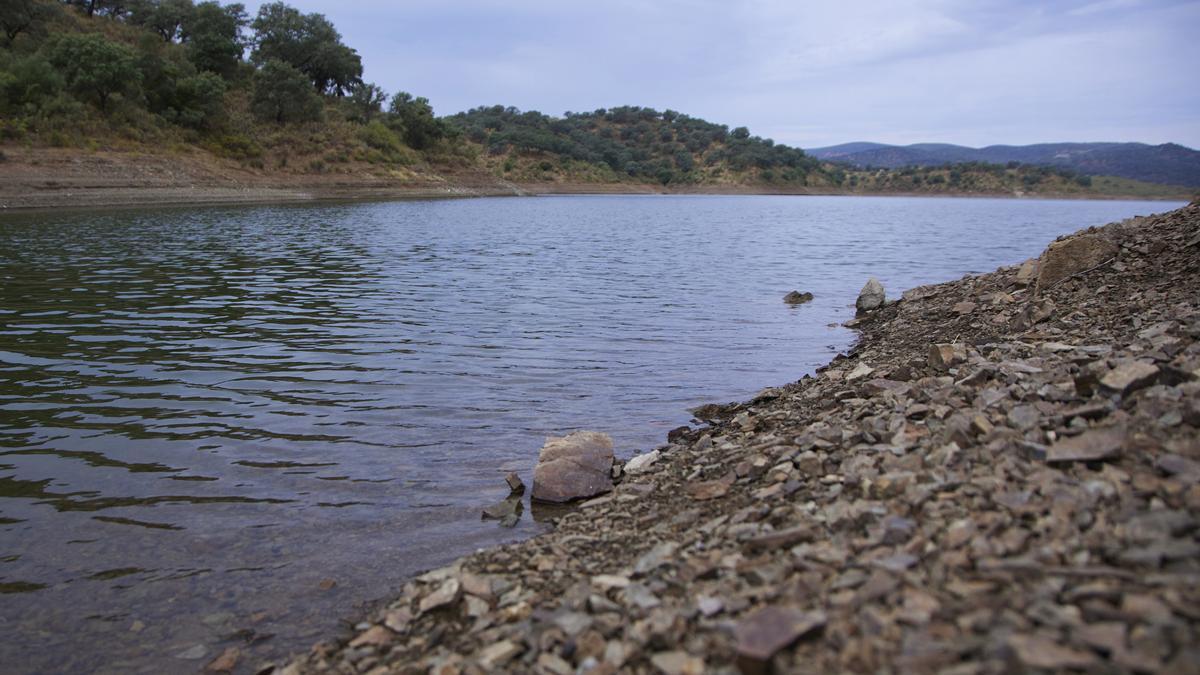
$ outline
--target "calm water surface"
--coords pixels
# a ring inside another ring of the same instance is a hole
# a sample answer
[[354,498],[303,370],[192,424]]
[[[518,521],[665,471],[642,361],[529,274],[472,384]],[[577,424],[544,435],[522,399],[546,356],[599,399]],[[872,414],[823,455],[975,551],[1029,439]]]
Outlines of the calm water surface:
[[[1161,203],[886,198],[673,197],[571,197],[0,216],[0,631],[0,668],[6,672],[184,672],[197,670],[229,645],[242,648],[244,671],[331,634],[364,603],[386,595],[412,574],[483,545],[530,535],[540,527],[529,515],[512,531],[479,520],[479,508],[504,497],[503,472],[518,469],[528,482],[543,437],[585,427],[611,433],[622,457],[654,447],[700,403],[733,400],[804,376],[850,342],[853,334],[827,325],[851,318],[854,296],[870,274],[880,278],[891,292],[1022,261],[1065,232],[1177,206]],[[794,309],[780,301],[792,289],[812,291],[816,301]]]

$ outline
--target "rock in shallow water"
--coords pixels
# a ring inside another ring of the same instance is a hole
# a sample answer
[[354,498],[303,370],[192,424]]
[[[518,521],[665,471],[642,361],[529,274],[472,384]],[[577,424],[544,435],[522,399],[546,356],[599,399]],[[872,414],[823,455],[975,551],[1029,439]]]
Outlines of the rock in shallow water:
[[580,431],[561,437],[550,437],[541,450],[533,479],[532,500],[560,503],[590,497],[611,491],[612,487],[611,471],[614,459],[611,439],[607,434],[590,431]]
[[859,314],[879,308],[885,303],[885,291],[883,285],[876,279],[871,277],[861,291],[856,301],[856,309]]
[[784,302],[793,305],[806,303],[811,301],[815,298],[811,292],[805,292],[793,291],[784,296]]

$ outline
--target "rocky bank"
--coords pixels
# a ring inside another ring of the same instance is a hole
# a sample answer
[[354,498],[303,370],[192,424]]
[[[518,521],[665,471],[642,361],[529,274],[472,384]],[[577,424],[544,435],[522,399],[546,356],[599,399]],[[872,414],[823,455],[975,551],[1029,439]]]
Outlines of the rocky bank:
[[957,674],[1056,671],[1118,672],[1200,672],[1200,250],[1200,201],[1180,210],[1081,233],[1052,246],[1039,262],[918,289],[853,321],[862,339],[814,377],[763,392],[750,402],[704,408],[705,425],[675,432],[656,460],[622,481],[612,493],[593,499],[558,519],[552,532],[523,542],[476,553],[407,583],[400,597],[360,624],[344,642],[320,643],[277,673],[465,673],[936,672]]

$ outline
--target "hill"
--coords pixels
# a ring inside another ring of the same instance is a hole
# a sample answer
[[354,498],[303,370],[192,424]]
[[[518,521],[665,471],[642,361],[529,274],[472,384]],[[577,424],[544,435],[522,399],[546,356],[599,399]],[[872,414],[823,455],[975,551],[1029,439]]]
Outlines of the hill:
[[[793,193],[926,194],[1171,197],[1187,195],[1185,190],[1120,178],[1093,178],[1062,167],[1037,166],[1015,162],[1008,164],[968,161],[955,164],[878,170],[850,169],[753,134],[745,127],[732,128],[668,110],[629,106],[554,116],[499,105],[478,108],[444,118],[467,142],[476,145],[482,166],[500,179],[547,189],[578,190],[580,186],[657,184],[679,191],[731,191]],[[874,144],[849,144],[842,151],[869,152],[888,148]]]
[[1090,176],[1107,175],[1166,185],[1200,187],[1200,152],[1177,144],[1150,145],[1141,143],[1054,143],[1020,146],[998,145],[976,148],[947,144],[926,143],[903,146],[857,142],[808,150],[809,154],[820,159],[842,163],[861,168],[883,168],[892,169],[910,166],[931,166],[967,162],[980,162],[1006,164],[1010,162],[1061,167]]
[[[440,195],[559,191],[675,191],[805,194],[843,193],[1186,197],[1186,191],[1118,179],[1088,180],[1071,169],[973,161],[948,167],[931,160],[924,169],[855,170],[756,135],[744,126],[731,127],[674,111],[628,106],[554,116],[497,105],[439,118],[427,99],[402,91],[391,94],[364,79],[361,58],[323,14],[301,12],[281,2],[264,3],[252,17],[240,3],[222,4],[214,0],[4,0],[0,5],[0,207],[132,203],[352,195]],[[895,166],[908,166],[911,153],[946,156],[955,146],[928,145],[902,149],[876,144],[851,144],[835,159],[893,152]],[[1171,149],[1142,159],[1141,174],[1171,174],[1179,153]],[[1092,152],[1088,169],[1100,172],[1116,160]]]

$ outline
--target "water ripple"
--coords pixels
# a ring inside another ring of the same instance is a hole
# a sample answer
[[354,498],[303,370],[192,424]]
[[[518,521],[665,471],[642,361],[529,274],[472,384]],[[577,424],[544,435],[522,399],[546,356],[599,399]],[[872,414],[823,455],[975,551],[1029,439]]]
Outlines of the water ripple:
[[[246,647],[255,663],[307,645],[356,604],[383,594],[410,574],[480,545],[534,531],[527,521],[513,533],[479,521],[478,506],[503,497],[503,471],[530,469],[544,436],[587,427],[610,432],[623,456],[655,445],[699,403],[744,397],[762,387],[800,378],[847,344],[851,334],[835,327],[869,274],[893,291],[1025,259],[1058,234],[1171,205],[1118,202],[732,197],[556,197],[552,198],[0,216],[0,611],[0,662],[19,671],[163,672],[185,667],[171,656],[201,643],[214,655],[238,636],[277,635]],[[793,288],[815,293],[813,303],[790,309],[780,299]]]

